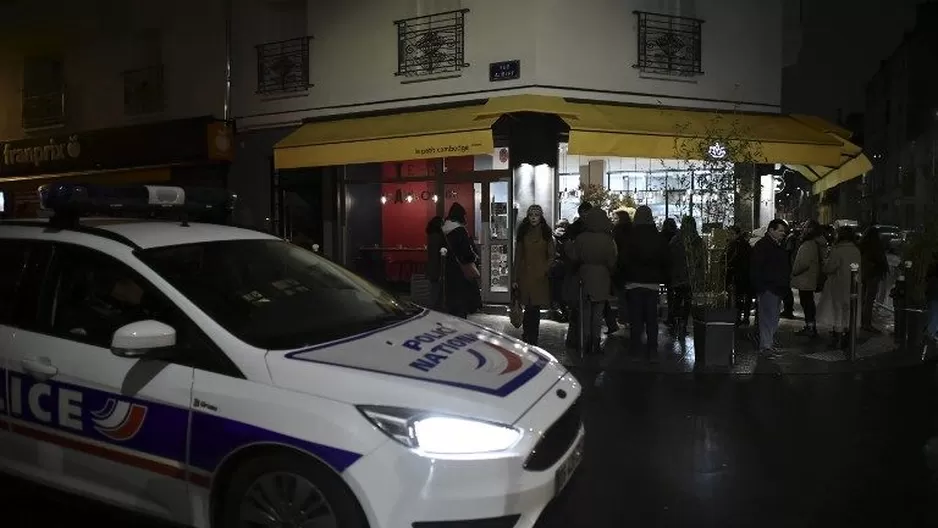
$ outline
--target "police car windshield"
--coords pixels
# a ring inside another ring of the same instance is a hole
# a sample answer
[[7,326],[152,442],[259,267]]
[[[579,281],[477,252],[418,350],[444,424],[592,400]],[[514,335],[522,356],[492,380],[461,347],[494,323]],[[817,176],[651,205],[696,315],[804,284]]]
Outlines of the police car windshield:
[[280,240],[235,240],[162,247],[138,251],[138,257],[228,331],[250,345],[266,349],[289,350],[334,340],[379,328],[419,313],[421,309],[396,298],[339,266],[309,251]]

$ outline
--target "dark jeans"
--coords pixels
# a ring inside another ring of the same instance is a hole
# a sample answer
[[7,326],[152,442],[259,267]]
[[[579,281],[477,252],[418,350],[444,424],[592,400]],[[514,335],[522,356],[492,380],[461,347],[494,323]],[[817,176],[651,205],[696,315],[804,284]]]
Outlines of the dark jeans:
[[666,285],[666,300],[668,309],[667,312],[667,324],[672,325],[675,319],[675,298],[674,289],[671,285]]
[[812,325],[816,324],[816,318],[817,308],[815,300],[815,292],[811,291],[799,290],[799,301],[804,312],[804,316],[806,325]]
[[783,314],[788,315],[793,314],[794,304],[794,296],[792,291],[790,288],[785,291],[787,292],[783,298]]
[[752,308],[752,292],[747,289],[749,288],[741,288],[737,287],[734,292],[735,300],[735,307],[737,311],[737,321],[744,321],[748,322],[749,320]]
[[536,346],[538,346],[540,321],[541,319],[540,306],[529,306],[524,307],[522,327],[522,340],[526,343]]
[[862,301],[861,324],[864,328],[871,328],[874,308],[875,303],[881,280],[880,278],[866,278],[862,284]]
[[658,322],[657,318],[658,296],[658,291],[644,288],[634,288],[629,291],[629,308],[631,348],[633,353],[642,349],[642,334],[646,333],[646,354],[650,356],[657,351],[658,337]]

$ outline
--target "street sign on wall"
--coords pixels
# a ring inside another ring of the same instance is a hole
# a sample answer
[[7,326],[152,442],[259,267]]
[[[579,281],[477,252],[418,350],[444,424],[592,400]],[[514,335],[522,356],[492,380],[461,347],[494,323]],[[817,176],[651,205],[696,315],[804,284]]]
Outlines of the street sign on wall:
[[513,80],[520,79],[520,60],[511,60],[509,61],[505,61],[490,63],[489,68],[489,76],[490,82]]

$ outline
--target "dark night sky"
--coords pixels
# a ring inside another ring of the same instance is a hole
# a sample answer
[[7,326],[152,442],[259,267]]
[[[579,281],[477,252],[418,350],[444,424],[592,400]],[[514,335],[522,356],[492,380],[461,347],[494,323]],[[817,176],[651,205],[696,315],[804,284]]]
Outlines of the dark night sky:
[[881,60],[887,57],[901,40],[903,35],[914,24],[915,6],[920,0],[802,0],[802,45],[797,64],[785,71],[783,90],[783,104],[786,111],[818,115],[832,120],[837,118],[837,109],[842,107],[844,117],[852,112],[863,110],[865,83],[877,69]]

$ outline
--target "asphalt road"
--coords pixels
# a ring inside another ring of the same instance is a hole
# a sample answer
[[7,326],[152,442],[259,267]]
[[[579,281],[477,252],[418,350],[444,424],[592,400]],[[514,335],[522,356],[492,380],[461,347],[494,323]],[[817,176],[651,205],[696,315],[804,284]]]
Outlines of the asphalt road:
[[[938,433],[938,378],[934,365],[899,371],[859,374],[739,377],[616,373],[608,376],[599,388],[592,385],[592,373],[579,373],[590,387],[587,394],[587,458],[562,497],[550,506],[538,528],[650,526],[660,527],[711,526],[793,527],[872,526],[905,527],[938,526],[938,476],[930,469],[923,446]],[[0,480],[4,528],[93,526],[101,528],[160,525],[9,479]]]

